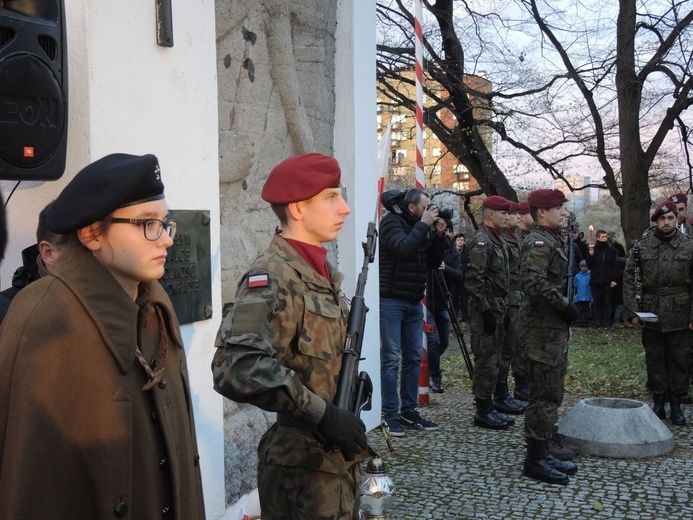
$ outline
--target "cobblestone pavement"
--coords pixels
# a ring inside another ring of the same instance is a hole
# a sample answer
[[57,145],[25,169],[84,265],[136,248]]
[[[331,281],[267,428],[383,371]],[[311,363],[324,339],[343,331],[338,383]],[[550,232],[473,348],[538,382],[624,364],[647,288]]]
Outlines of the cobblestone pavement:
[[[505,431],[490,431],[473,426],[473,401],[468,388],[454,387],[441,394],[431,394],[429,406],[419,408],[423,416],[441,425],[440,431],[428,432],[407,430],[406,437],[392,439],[396,453],[390,453],[379,429],[369,432],[369,441],[387,462],[388,470],[398,489],[398,502],[389,516],[393,520],[455,519],[615,519],[642,520],[693,519],[693,405],[686,406],[685,412],[689,426],[677,427],[665,422],[674,435],[675,449],[665,456],[642,459],[614,459],[580,456],[575,459],[580,469],[567,486],[549,485],[522,477],[522,465],[525,452],[522,417],[518,418],[514,427]],[[567,395],[559,414],[566,414],[578,400]]]

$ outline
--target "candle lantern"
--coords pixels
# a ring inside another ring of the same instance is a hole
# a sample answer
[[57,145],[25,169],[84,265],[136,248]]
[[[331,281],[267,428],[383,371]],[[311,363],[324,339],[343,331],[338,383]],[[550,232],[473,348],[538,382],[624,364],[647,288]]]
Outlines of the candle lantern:
[[363,520],[386,520],[389,518],[387,514],[388,510],[393,506],[396,500],[396,489],[392,480],[386,473],[386,467],[384,461],[379,457],[374,457],[368,463],[365,476],[363,477],[360,492],[360,518]]

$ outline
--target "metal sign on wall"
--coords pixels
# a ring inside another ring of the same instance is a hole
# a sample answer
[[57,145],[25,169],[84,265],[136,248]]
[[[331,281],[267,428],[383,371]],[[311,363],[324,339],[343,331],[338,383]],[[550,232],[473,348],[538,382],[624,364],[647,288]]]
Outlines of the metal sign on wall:
[[173,245],[169,248],[164,275],[160,281],[170,298],[180,323],[184,324],[212,318],[211,270],[210,213],[206,210],[170,210],[169,218],[177,223],[177,230]]

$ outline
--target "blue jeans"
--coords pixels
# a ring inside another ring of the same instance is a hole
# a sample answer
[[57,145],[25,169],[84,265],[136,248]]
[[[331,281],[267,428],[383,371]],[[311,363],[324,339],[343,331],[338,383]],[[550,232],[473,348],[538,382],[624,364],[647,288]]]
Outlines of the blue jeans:
[[427,310],[427,323],[435,325],[434,332],[427,334],[427,350],[430,378],[435,381],[440,381],[442,376],[440,365],[440,358],[449,346],[450,324],[450,317],[447,310],[434,310],[436,311]]
[[397,391],[397,380],[400,355],[402,359],[401,364],[402,368],[400,382],[401,414],[416,409],[418,402],[418,383],[422,353],[423,319],[423,307],[421,302],[412,303],[402,300],[385,298],[381,298],[380,302],[381,368],[381,382],[382,414],[385,420],[399,418],[399,401]]

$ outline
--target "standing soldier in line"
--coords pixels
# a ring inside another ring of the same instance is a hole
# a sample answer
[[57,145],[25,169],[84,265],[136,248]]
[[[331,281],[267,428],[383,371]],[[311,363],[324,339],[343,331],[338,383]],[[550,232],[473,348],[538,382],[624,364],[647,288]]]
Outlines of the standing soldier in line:
[[234,307],[222,322],[216,344],[217,350],[212,366],[215,390],[238,402],[248,402],[265,410],[277,412],[277,422],[263,435],[258,448],[258,491],[264,520],[321,518],[350,519],[357,509],[360,481],[359,462],[368,455],[364,423],[355,415],[331,404],[336,392],[347,325],[348,308],[340,287],[344,276],[327,262],[323,243],[335,240],[350,210],[341,194],[339,165],[335,159],[321,154],[310,153],[289,157],[273,169],[262,190],[262,198],[271,204],[282,228],[240,281]]
[[[624,303],[632,317],[633,325],[642,329],[642,343],[645,349],[648,389],[653,395],[653,410],[660,419],[666,419],[665,402],[665,393],[669,392],[671,422],[676,425],[686,425],[686,420],[681,409],[681,396],[687,393],[689,385],[688,368],[693,358],[693,316],[693,241],[677,230],[676,205],[667,199],[657,207],[650,218],[657,226],[653,232],[647,231],[642,239],[636,243],[627,263],[624,278]],[[651,312],[657,316],[657,321],[645,323],[635,316],[635,312]]]
[[506,244],[509,264],[508,313],[509,326],[505,332],[505,340],[502,345],[499,369],[494,398],[494,407],[500,412],[513,414],[524,413],[526,405],[510,396],[508,388],[508,378],[510,370],[511,362],[517,350],[517,333],[516,329],[517,319],[522,302],[522,292],[520,284],[520,243],[515,231],[519,223],[519,205],[511,201],[505,226],[501,231],[501,235]]
[[[474,356],[474,364],[472,389],[476,404],[475,425],[490,429],[506,429],[515,423],[513,418],[498,413],[493,407],[492,396],[496,387],[502,347],[506,330],[508,326],[507,299],[509,280],[509,271],[507,249],[500,231],[505,225],[510,202],[499,196],[490,196],[483,201],[483,221],[471,243],[465,286],[469,294],[469,308],[471,320],[471,345]],[[519,408],[516,413],[522,413]]]
[[543,482],[568,485],[568,475],[576,474],[577,468],[573,463],[560,461],[548,452],[548,441],[553,435],[559,407],[563,399],[570,331],[569,326],[578,316],[578,309],[566,296],[568,249],[559,231],[567,225],[568,213],[563,207],[566,198],[560,190],[541,189],[532,192],[528,199],[531,214],[535,225],[522,244],[521,253],[521,276],[524,300],[518,319],[518,338],[527,367],[530,384],[529,404],[525,413],[525,433],[527,448],[523,475]]
[[[521,350],[518,344],[515,349],[511,363],[512,373],[515,384],[513,396],[516,401],[526,402],[529,400],[529,384],[527,372]],[[533,224],[532,216],[529,213],[529,205],[527,201],[522,201],[518,203],[518,225],[514,232],[521,250],[522,243],[529,233]],[[516,324],[511,324],[511,326],[516,326]],[[517,334],[517,329],[514,333]]]
[[[676,205],[677,229],[690,238],[693,238],[693,226],[687,222],[687,195],[683,193],[677,193],[670,196],[667,200],[672,202]],[[650,229],[654,232],[654,227]]]

